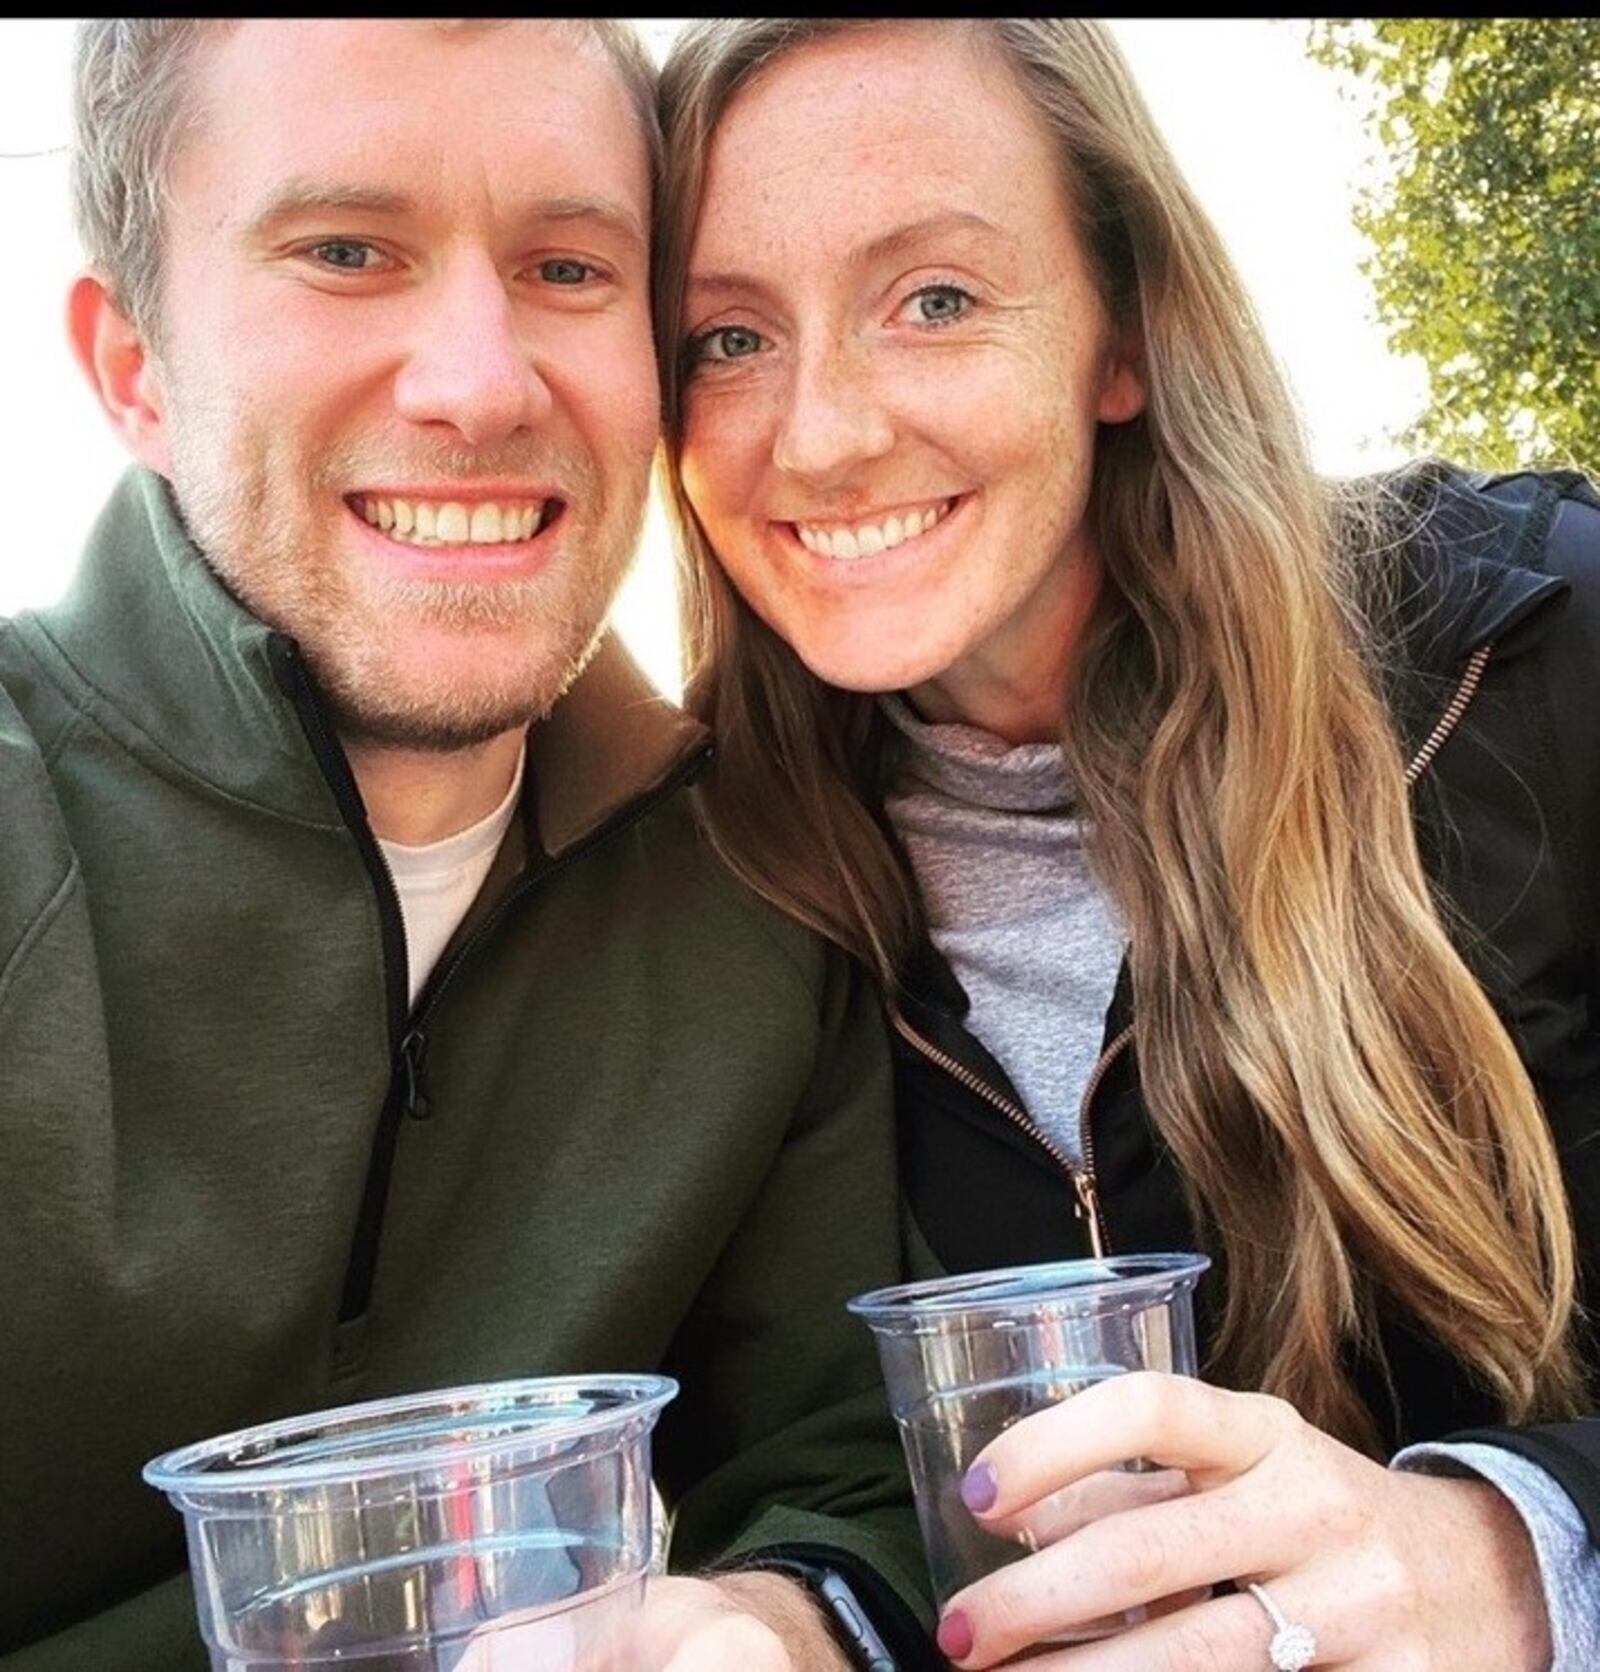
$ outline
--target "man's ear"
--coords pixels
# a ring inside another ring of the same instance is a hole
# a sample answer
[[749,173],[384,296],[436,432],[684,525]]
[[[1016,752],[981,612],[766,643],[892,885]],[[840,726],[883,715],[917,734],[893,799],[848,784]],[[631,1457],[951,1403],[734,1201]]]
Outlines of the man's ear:
[[138,460],[157,473],[170,476],[170,458],[164,413],[165,399],[158,371],[143,337],[119,309],[103,279],[92,273],[82,273],[74,283],[68,298],[67,323],[72,351],[115,429]]
[[1128,326],[1116,330],[1107,352],[1096,416],[1101,423],[1121,423],[1132,419],[1145,409],[1147,398],[1142,337],[1136,327]]

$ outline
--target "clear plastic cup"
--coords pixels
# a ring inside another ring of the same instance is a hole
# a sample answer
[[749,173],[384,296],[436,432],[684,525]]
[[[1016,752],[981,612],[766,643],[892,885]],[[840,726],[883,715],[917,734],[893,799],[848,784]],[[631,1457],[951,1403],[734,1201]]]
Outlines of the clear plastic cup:
[[[1191,1375],[1197,1370],[1192,1290],[1210,1262],[1203,1254],[1137,1255],[1032,1265],[934,1280],[867,1293],[847,1303],[875,1332],[891,1407],[904,1443],[933,1587],[940,1607],[975,1580],[1029,1554],[1031,1546],[984,1532],[959,1495],[962,1479],[981,1449],[1013,1423],[1110,1377],[1142,1368]],[[1175,1494],[1181,1481],[1129,1459],[1120,1469],[1083,1482],[1055,1509],[1052,1531],[1056,1537],[1114,1508]],[[1102,1637],[1133,1622],[1121,1616],[1087,1623],[1058,1641]]]
[[388,1399],[282,1420],[214,1438],[158,1457],[143,1472],[183,1512],[199,1621],[215,1672],[339,1666],[368,1672],[595,1672],[626,1664],[625,1641],[643,1594],[652,1551],[650,1431],[678,1384],[661,1376],[599,1375],[505,1381]]

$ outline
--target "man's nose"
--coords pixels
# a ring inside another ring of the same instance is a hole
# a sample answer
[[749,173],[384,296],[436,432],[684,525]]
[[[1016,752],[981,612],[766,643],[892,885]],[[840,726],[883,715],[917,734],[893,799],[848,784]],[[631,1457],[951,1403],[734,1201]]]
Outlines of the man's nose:
[[420,299],[420,316],[409,353],[396,381],[395,402],[402,417],[419,425],[448,425],[469,445],[485,447],[505,440],[519,430],[537,425],[548,415],[554,399],[538,362],[538,348],[494,264],[485,258],[461,261]]
[[787,393],[788,403],[774,440],[773,461],[779,470],[817,486],[831,485],[849,477],[857,467],[885,455],[894,446],[895,430],[868,355],[845,344],[815,344],[803,351]]

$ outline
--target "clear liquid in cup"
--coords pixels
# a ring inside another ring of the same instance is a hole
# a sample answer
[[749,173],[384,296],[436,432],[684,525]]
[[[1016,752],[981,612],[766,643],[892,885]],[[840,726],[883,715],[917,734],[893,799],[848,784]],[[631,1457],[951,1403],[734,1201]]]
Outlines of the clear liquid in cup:
[[[351,1668],[351,1672],[624,1672],[646,1582],[644,1573],[624,1573],[608,1583],[584,1588],[587,1571],[616,1567],[616,1552],[546,1529],[429,1550],[424,1559],[411,1552],[337,1570],[268,1591],[237,1613],[232,1644],[212,1649],[212,1672],[285,1672],[289,1669]],[[546,1594],[567,1590],[560,1600],[506,1614],[494,1607],[495,1595],[529,1585],[529,1565],[539,1567],[538,1588]]]
[[[1058,1403],[1099,1382],[1126,1373],[1125,1367],[1106,1364],[1045,1370],[933,1394],[899,1420],[916,1499],[919,1521],[935,1592],[940,1607],[974,1581],[1032,1553],[1023,1541],[999,1538],[984,1530],[960,1497],[960,1485],[967,1470],[986,1445],[1021,1418]],[[1133,1622],[1120,1615],[1086,1623],[1051,1640],[1070,1643],[1103,1637]]]

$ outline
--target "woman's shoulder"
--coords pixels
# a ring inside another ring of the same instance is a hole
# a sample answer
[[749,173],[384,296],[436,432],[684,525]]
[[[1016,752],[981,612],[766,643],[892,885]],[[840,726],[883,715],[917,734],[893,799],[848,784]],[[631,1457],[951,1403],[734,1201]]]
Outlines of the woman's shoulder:
[[[1537,620],[1541,632],[1555,616],[1600,612],[1600,494],[1587,476],[1575,470],[1529,470],[1501,473],[1474,472],[1438,459],[1423,459],[1389,473],[1339,485],[1334,496],[1340,536],[1364,614],[1391,653],[1381,659],[1419,674],[1450,678],[1485,641],[1506,641]],[[1566,610],[1545,608],[1571,593]]]
[[1530,469],[1497,473],[1474,471],[1430,457],[1352,485],[1351,498],[1364,509],[1364,526],[1378,535],[1378,543],[1402,554],[1415,570],[1471,571],[1486,564],[1510,570],[1546,572],[1552,536],[1560,529],[1564,539],[1586,549],[1588,571],[1600,568],[1600,491],[1589,477],[1576,469]]

